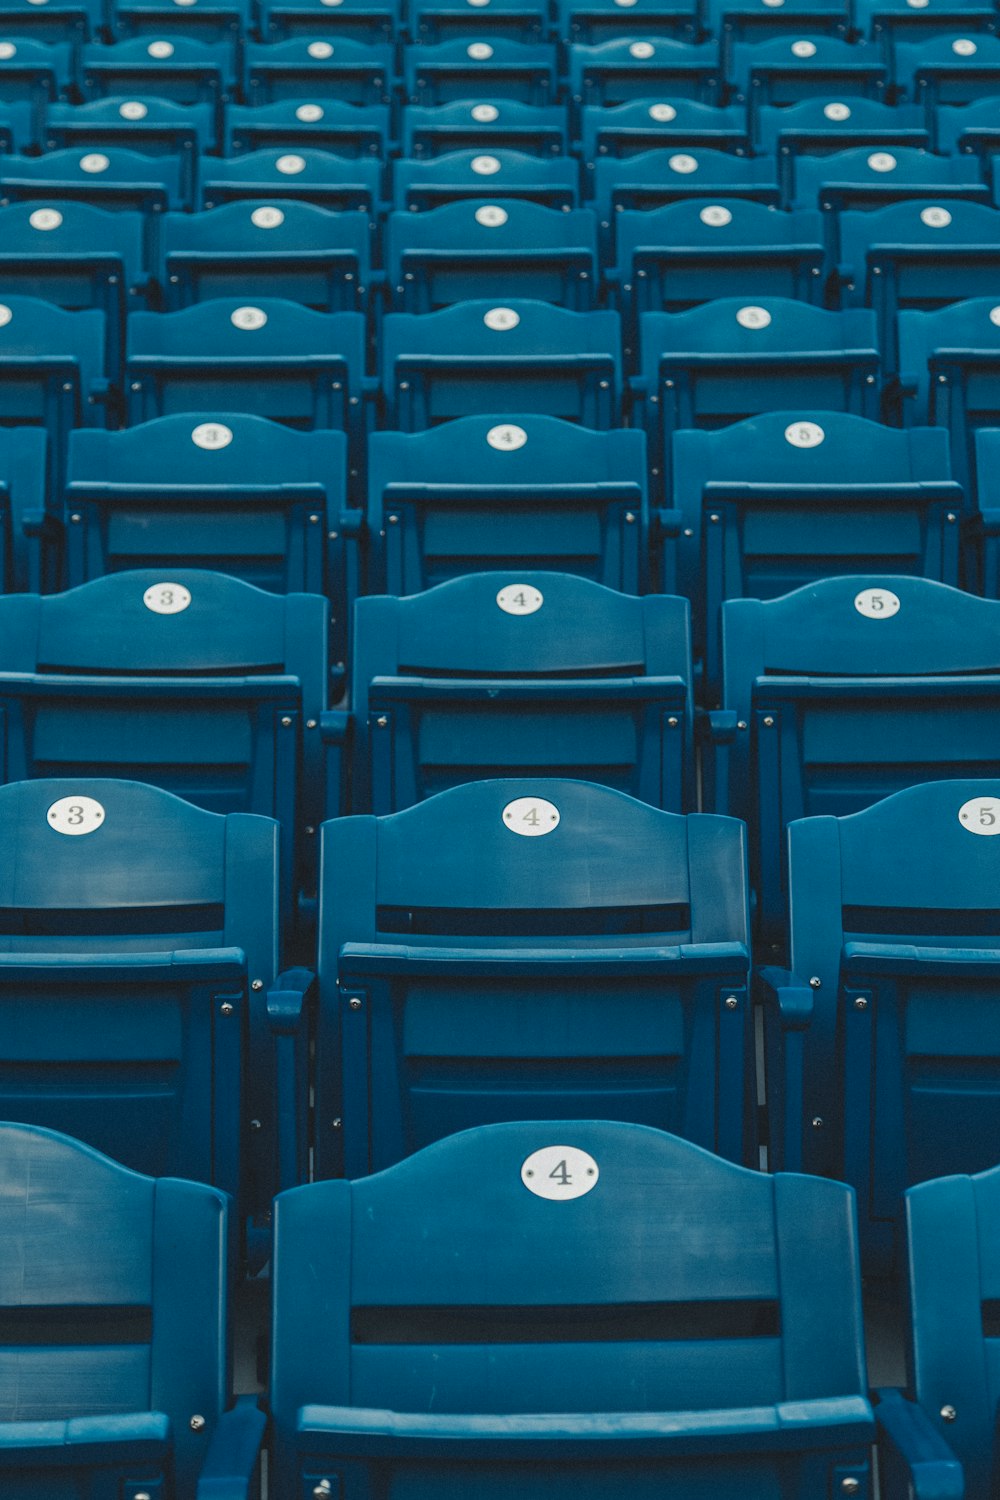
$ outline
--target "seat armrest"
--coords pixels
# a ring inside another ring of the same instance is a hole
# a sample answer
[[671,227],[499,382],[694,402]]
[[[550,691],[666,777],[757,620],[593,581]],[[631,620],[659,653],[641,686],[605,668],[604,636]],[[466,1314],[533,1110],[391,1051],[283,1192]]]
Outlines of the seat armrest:
[[266,1416],[259,1408],[256,1395],[239,1396],[233,1407],[222,1415],[216,1427],[197,1485],[197,1500],[250,1500],[259,1493],[258,1467],[266,1424]]
[[728,746],[735,742],[738,724],[737,711],[729,709],[711,709],[699,718],[699,727],[705,739],[715,746]]
[[292,968],[279,975],[267,994],[267,1018],[274,1040],[275,1051],[278,1179],[279,1191],[306,1181],[308,1155],[308,1101],[309,1003],[317,983],[316,975],[307,968]]
[[806,1030],[811,1022],[814,1000],[812,987],[789,970],[772,966],[766,966],[757,971],[755,979],[759,1001],[766,1007],[776,1011],[782,1027],[787,1030]]
[[922,1407],[895,1389],[882,1389],[877,1392],[879,1402],[875,1408],[881,1487],[885,1500],[905,1500],[908,1495],[914,1500],[964,1500],[964,1477],[961,1464]]

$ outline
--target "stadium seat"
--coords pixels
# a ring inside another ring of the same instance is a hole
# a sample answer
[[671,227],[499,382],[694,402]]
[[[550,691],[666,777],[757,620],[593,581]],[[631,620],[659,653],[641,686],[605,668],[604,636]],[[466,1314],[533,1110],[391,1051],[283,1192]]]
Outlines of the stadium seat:
[[[1000,752],[993,748],[1000,709],[1000,605],[927,578],[895,574],[886,535],[886,571],[850,573],[863,549],[837,560],[846,575],[818,580],[781,597],[731,599],[722,606],[722,711],[712,719],[720,740],[715,810],[744,818],[750,824],[751,866],[762,933],[781,943],[787,899],[784,863],[785,827],[798,817],[851,814],[904,787],[948,776],[987,776],[1000,773]],[[852,511],[846,528],[874,530],[877,518]],[[907,518],[898,506],[894,520],[920,524],[915,505]],[[912,570],[913,556],[900,557]]]
[[526,199],[554,208],[572,208],[578,205],[580,190],[580,165],[572,158],[544,158],[509,149],[492,147],[489,151],[468,150],[451,152],[431,160],[401,158],[392,164],[393,208],[420,211],[460,200],[482,200],[492,191],[500,199]]
[[[116,776],[158,786],[214,813],[251,812],[275,818],[282,827],[281,859],[285,897],[315,890],[315,839],[305,833],[325,816],[325,778],[322,717],[328,706],[329,604],[318,595],[268,593],[221,573],[178,567],[168,557],[166,576],[160,566],[98,577],[64,593],[0,596],[0,739],[4,782],[50,777]],[[165,518],[160,528],[161,542],[169,535]],[[112,525],[128,520],[120,508]]]
[[639,375],[631,382],[636,415],[649,432],[653,463],[666,467],[674,434],[680,429],[721,427],[760,413],[786,409],[798,402],[814,410],[878,417],[880,360],[873,312],[856,307],[838,314],[786,298],[768,296],[751,305],[740,297],[727,297],[678,313],[645,313],[640,319]]
[[453,39],[474,40],[482,37],[491,42],[503,37],[540,42],[549,36],[549,7],[545,0],[487,0],[486,4],[469,5],[469,0],[408,0],[407,17],[409,32],[415,45],[438,43]]
[[344,661],[349,594],[356,592],[358,513],[348,506],[345,443],[340,432],[296,432],[249,414],[224,413],[168,416],[121,432],[77,433],[71,440],[65,493],[66,585],[72,587],[103,575],[138,568],[154,568],[164,577],[185,566],[215,569],[277,593],[325,593],[334,603],[334,649]]
[[987,1500],[993,1486],[997,1456],[993,1411],[994,1365],[997,1334],[996,1234],[998,1174],[995,1168],[973,1176],[953,1175],[912,1186],[903,1196],[908,1269],[906,1337],[907,1390],[881,1389],[876,1410],[880,1480],[886,1500],[902,1500],[923,1473],[933,1472],[954,1494],[960,1490],[970,1500]]
[[617,424],[621,401],[621,332],[616,312],[575,312],[528,299],[510,299],[502,307],[487,299],[474,299],[424,315],[387,314],[382,325],[380,386],[385,425],[412,432],[461,416],[528,409],[603,430]]
[[707,18],[712,31],[719,37],[721,59],[726,76],[731,76],[734,44],[745,42],[760,42],[781,38],[792,40],[799,37],[812,38],[827,36],[850,41],[853,30],[852,5],[846,0],[794,0],[777,5],[763,3],[759,0],[707,0]]
[[946,435],[919,427],[903,432],[842,412],[798,409],[766,413],[714,432],[679,432],[674,436],[670,492],[680,531],[676,545],[677,573],[664,569],[665,583],[701,603],[694,611],[696,649],[705,653],[708,682],[715,686],[720,663],[720,607],[724,600],[745,597],[770,599],[822,577],[880,567],[891,573],[910,573],[955,585],[959,584],[962,490],[953,480]]
[[152,1181],[66,1136],[21,1124],[0,1125],[1,1229],[7,1266],[0,1291],[4,1332],[1,1420],[4,1492],[14,1500],[34,1494],[131,1495],[139,1484],[152,1492],[189,1500],[225,1479],[233,1495],[251,1493],[266,1421],[255,1396],[230,1397],[232,1269],[227,1254],[233,1237],[229,1203],[223,1192],[179,1179]]
[[213,297],[280,297],[325,312],[365,310],[369,281],[369,227],[358,214],[334,214],[305,202],[285,201],[282,206],[246,200],[194,215],[168,214],[160,226],[158,279],[161,304],[170,312]]
[[1000,97],[995,95],[988,98],[978,98],[966,104],[955,106],[940,106],[935,113],[935,149],[941,152],[974,155],[979,162],[985,177],[989,179],[993,155],[1000,147]]
[[979,426],[971,434],[975,463],[976,485],[975,506],[966,527],[969,545],[966,557],[966,586],[992,600],[1000,598],[1000,449],[997,441],[1000,436],[994,428]]
[[386,105],[390,98],[392,71],[391,49],[384,43],[366,43],[339,37],[333,41],[323,38],[294,37],[285,41],[266,44],[250,42],[246,48],[245,102],[252,107],[283,101],[335,100],[339,103],[361,106]]
[[73,200],[111,211],[121,210],[148,215],[189,206],[192,174],[182,155],[144,155],[125,148],[111,147],[101,151],[87,151],[75,148],[53,151],[39,157],[0,156],[0,204],[27,202],[46,205]]
[[[0,787],[0,838],[18,857],[6,862],[2,888],[5,932],[0,993],[0,1103],[5,1117],[70,1133],[135,1170],[211,1183],[235,1197],[240,1221],[260,1226],[248,1245],[250,1258],[260,1261],[253,1240],[266,1237],[264,1217],[276,1186],[300,1180],[301,1156],[288,1136],[278,1139],[277,1070],[291,1070],[291,1050],[275,1046],[277,1023],[293,1028],[292,987],[277,976],[281,937],[277,869],[279,827],[273,820],[243,813],[215,814],[140,782],[72,777],[16,782]],[[291,1079],[283,1079],[280,1096],[290,1095]]]
[[0,589],[3,593],[51,587],[55,580],[51,543],[56,504],[51,485],[49,446],[46,433],[39,427],[0,427]]
[[337,36],[366,43],[391,42],[400,19],[400,8],[390,0],[340,0],[336,5],[330,0],[260,0],[257,7],[262,40],[280,40],[296,36]]
[[827,155],[856,147],[866,147],[872,151],[908,146],[924,148],[931,144],[931,135],[922,108],[914,105],[890,106],[871,99],[827,100],[816,98],[781,107],[764,106],[755,113],[755,141],[758,151],[776,157],[785,203],[791,201],[794,166],[798,158]]
[[137,37],[107,45],[92,43],[82,49],[83,92],[90,98],[113,97],[158,97],[184,105],[207,104],[213,111],[216,124],[215,137],[220,140],[222,133],[222,110],[235,82],[235,66],[231,44],[207,44],[181,35],[172,39]]
[[75,44],[93,39],[102,30],[105,20],[105,8],[102,0],[58,0],[53,4],[50,0],[42,7],[34,0],[4,0],[0,13],[3,35],[12,38],[20,37],[34,39],[48,44],[55,43]]
[[396,814],[328,820],[321,841],[319,981],[315,1065],[315,1176],[365,1176],[460,1128],[534,1113],[555,1121],[602,1114],[675,1131],[732,1160],[748,1160],[754,1150],[752,1049],[748,1001],[748,920],[744,828],[734,820],[662,812],[605,786],[577,780],[540,778],[467,782]]
[[36,131],[40,126],[30,105],[24,102],[8,103],[0,100],[0,154],[15,154],[36,145],[38,138]]
[[425,107],[410,105],[402,112],[402,156],[414,158],[434,158],[450,152],[469,151],[480,154],[494,145],[533,156],[565,155],[568,147],[565,111],[561,107],[528,105],[516,100],[501,100],[495,103],[459,101],[444,105]]
[[419,434],[374,432],[369,439],[368,483],[369,591],[405,596],[481,568],[517,571],[544,569],[577,574],[630,594],[645,589],[649,527],[645,434],[625,429],[597,433],[549,416],[517,415],[511,419],[472,416]]
[[897,43],[919,43],[936,36],[997,31],[997,13],[992,6],[979,0],[933,0],[932,4],[914,7],[909,0],[853,0],[854,22],[862,34],[882,43],[890,58]]
[[659,99],[700,101],[707,104],[724,103],[717,47],[714,42],[690,43],[654,35],[652,40],[621,38],[599,43],[593,46],[573,45],[568,48],[568,74],[571,95],[575,106],[612,106],[636,100],[651,102]]
[[293,153],[279,149],[262,149],[223,159],[204,157],[199,166],[203,208],[208,209],[236,201],[286,199],[305,200],[318,207],[334,211],[357,210],[373,216],[382,197],[382,165],[378,160],[367,157],[343,157],[321,150],[302,148]]
[[554,44],[512,40],[502,36],[492,40],[469,41],[460,39],[406,48],[403,67],[404,93],[410,103],[425,106],[441,105],[457,101],[471,102],[481,98],[502,101],[518,100],[527,104],[544,105],[555,101],[557,86],[557,60]]
[[593,203],[599,214],[604,260],[612,262],[615,218],[621,211],[654,209],[683,200],[700,199],[704,205],[735,199],[745,199],[775,206],[781,199],[774,160],[766,157],[746,159],[719,150],[673,151],[658,149],[621,159],[606,157],[597,159],[592,176]]
[[910,787],[852,816],[806,818],[789,826],[788,843],[792,967],[762,974],[773,1165],[836,1174],[858,1192],[862,1258],[872,1277],[903,1269],[903,1191],[912,1184],[954,1171],[978,1171],[995,1161],[1000,1051],[989,1003],[999,960],[995,892],[1000,848],[987,836],[1000,826],[994,779],[935,781]]
[[30,112],[32,140],[40,139],[46,106],[53,101],[78,98],[79,84],[76,47],[67,43],[48,44],[29,37],[0,41],[0,102],[6,105],[19,104]]
[[868,99],[882,101],[889,85],[888,69],[876,44],[862,42],[849,43],[831,36],[789,38],[785,36],[759,42],[740,42],[733,45],[731,69],[726,81],[738,102],[746,102],[755,136],[757,112],[764,106],[789,106],[804,100]]
[[109,148],[135,150],[145,156],[180,157],[182,168],[179,179],[181,197],[185,205],[195,203],[195,170],[199,154],[218,145],[214,112],[209,105],[179,105],[167,100],[107,98],[82,105],[52,104],[47,110],[44,133],[46,149],[50,152],[74,147],[86,153],[102,152]]
[[0,280],[5,292],[43,293],[46,301],[68,310],[98,308],[105,314],[105,370],[113,384],[120,385],[126,310],[146,289],[144,225],[138,213],[108,213],[84,203],[68,201],[56,206],[35,207],[24,202],[0,208]]
[[558,0],[555,11],[557,35],[566,42],[593,45],[638,34],[644,37],[665,36],[688,42],[701,41],[703,28],[702,0],[628,0],[623,5],[622,0]]
[[385,223],[384,252],[391,306],[402,312],[422,313],[471,298],[529,297],[582,311],[592,307],[598,295],[596,216],[589,210],[562,212],[525,201],[497,202],[450,203],[425,213],[392,212]]
[[116,37],[126,38],[135,37],[180,36],[208,43],[234,43],[240,47],[243,38],[255,23],[254,7],[250,0],[197,0],[178,5],[177,0],[112,0],[113,32]]
[[470,573],[408,598],[368,597],[357,601],[351,674],[353,727],[352,812],[393,813],[460,782],[499,776],[569,775],[612,786],[655,806],[679,812],[693,807],[692,710],[689,613],[686,599],[628,596],[572,574],[532,571]]
[[324,314],[280,298],[262,297],[250,306],[231,296],[212,299],[173,313],[133,313],[128,321],[126,353],[126,401],[129,424],[176,413],[232,407],[303,429],[336,428],[349,432],[354,444],[360,439],[365,320],[360,313]]
[[905,147],[872,149],[862,146],[821,156],[800,155],[793,160],[791,199],[793,206],[839,214],[847,210],[873,210],[904,199],[959,199],[989,204],[989,190],[983,179],[977,162],[961,156],[941,157],[921,148]]
[[841,1184],[743,1171],[661,1132],[612,1123],[536,1123],[486,1126],[440,1143],[384,1174],[361,1182],[322,1182],[281,1196],[275,1208],[271,1480],[277,1500],[304,1494],[350,1465],[361,1495],[400,1490],[414,1472],[442,1499],[516,1492],[525,1500],[573,1494],[588,1500],[619,1493],[832,1495],[850,1478],[868,1494],[873,1423],[866,1382],[853,1198]]
[[270,149],[287,152],[311,147],[344,158],[385,155],[390,137],[389,109],[381,105],[359,106],[346,104],[336,99],[324,99],[324,103],[284,100],[254,108],[234,105],[227,110],[227,154],[236,155]]
[[10,295],[0,305],[0,423],[3,427],[40,426],[48,431],[53,480],[58,481],[62,473],[69,433],[75,426],[104,426],[107,410],[117,397],[108,381],[105,359],[106,338],[104,314],[100,310],[66,311],[34,297]]
[[907,45],[898,45],[895,50],[895,81],[899,95],[924,105],[930,119],[937,106],[968,103],[981,96],[996,94],[1000,89],[1000,39],[993,35],[979,34],[973,37],[946,35]]
[[589,166],[605,156],[627,157],[657,149],[688,150],[695,147],[705,147],[744,156],[750,154],[750,142],[744,110],[738,106],[720,107],[680,98],[676,103],[638,100],[608,107],[590,106],[581,110],[581,138],[583,159]]
[[955,476],[973,498],[976,493],[975,445],[976,429],[997,427],[1000,404],[1000,309],[993,296],[973,298],[930,312],[904,311],[899,316],[899,371],[897,384],[900,412],[905,426],[926,422],[946,428],[950,435]]

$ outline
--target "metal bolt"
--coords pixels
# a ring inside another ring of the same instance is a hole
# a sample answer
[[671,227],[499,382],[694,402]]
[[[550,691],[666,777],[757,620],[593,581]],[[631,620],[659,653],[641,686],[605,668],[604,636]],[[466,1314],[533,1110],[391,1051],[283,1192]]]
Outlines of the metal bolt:
[[79,524],[82,520],[82,515],[79,513],[73,513],[70,517],[71,522],[75,524]]
[[197,1432],[203,1430],[206,1424],[206,1420],[204,1416],[195,1414],[191,1417],[189,1425],[192,1430]]
[[954,1406],[947,1404],[941,1408],[940,1413],[941,1418],[946,1422],[952,1422],[956,1420],[957,1412]]
[[359,997],[351,997],[348,1003],[351,1009],[356,1011],[362,1009],[362,1001]]
[[316,729],[317,725],[317,721],[314,719],[310,719],[306,721],[306,728],[310,730]]
[[393,525],[399,524],[398,523],[399,518],[397,514],[390,514],[387,518],[388,524]]
[[672,716],[667,719],[668,726],[673,728],[678,727],[679,721],[677,717]]
[[262,990],[264,986],[264,982],[258,978],[251,981],[251,989],[256,992]]
[[684,528],[683,533],[684,537],[689,538],[693,537],[694,533],[692,528]]
[[773,727],[775,722],[774,718],[771,716],[765,716],[763,719],[763,723],[765,727]]
[[142,1491],[137,1491],[133,1497],[133,1500],[150,1500],[150,1496],[148,1492]]
[[725,1003],[726,1008],[730,1010],[734,1010],[738,1008],[738,1000],[736,996],[730,996],[726,998]]
[[342,1119],[339,1117],[335,1117],[331,1122],[331,1129],[338,1130],[342,1128]]
[[64,392],[68,392],[72,391],[73,387],[72,382],[63,382],[62,388]]
[[385,715],[377,717],[376,722],[377,727],[382,728],[386,728],[388,725],[388,719]]
[[860,1487],[858,1479],[852,1476],[845,1476],[841,1482],[841,1488],[844,1493],[849,1495],[853,1495],[857,1493]]
[[228,1017],[233,1013],[234,1007],[231,1002],[225,1001],[220,1006],[220,1014]]
[[855,1009],[862,1011],[867,1010],[868,1002],[866,998],[862,996],[857,996],[854,1002]]
[[262,1128],[260,1119],[251,1119],[250,1124],[250,1129],[253,1131],[258,1131]]
[[815,1129],[819,1129],[823,1128],[824,1120],[820,1117],[814,1117],[811,1122],[812,1127]]
[[338,539],[339,533],[336,531],[328,531],[328,540],[334,540]]
[[310,514],[308,519],[309,519],[310,524],[319,524],[321,517],[317,514]]
[[130,389],[134,392],[138,392],[141,388],[141,382],[131,382]]
[[331,1487],[329,1479],[323,1479],[314,1487],[313,1492],[314,1500],[327,1500],[331,1493]]
[[957,520],[957,515],[950,512],[946,514],[946,521],[950,523],[955,523]]
[[306,825],[304,831],[307,836],[314,836],[316,831],[315,826],[311,825]]
[[810,987],[818,990],[821,986],[821,979],[816,976],[812,976],[809,980]]
[[716,513],[710,513],[709,519],[712,524],[718,524],[720,521],[720,515]]
[[747,721],[739,720],[737,723],[737,729],[741,731],[746,731],[748,727]]
[[625,518],[626,523],[631,524],[635,523],[636,518],[635,514],[629,511],[625,513]]
[[290,727],[292,723],[291,717],[287,716],[283,716],[280,721],[282,727]]

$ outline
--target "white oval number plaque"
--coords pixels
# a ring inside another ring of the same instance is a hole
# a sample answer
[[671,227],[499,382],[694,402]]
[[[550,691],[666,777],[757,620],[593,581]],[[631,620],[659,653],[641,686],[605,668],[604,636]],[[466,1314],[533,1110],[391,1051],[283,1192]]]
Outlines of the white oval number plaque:
[[48,825],[59,833],[68,836],[78,836],[92,833],[104,822],[105,810],[99,802],[87,795],[65,797],[58,800],[49,807],[47,814]]
[[540,609],[543,603],[543,595],[536,588],[518,584],[505,586],[496,596],[496,603],[502,611],[512,615],[529,615]]
[[536,837],[550,833],[558,826],[560,815],[557,808],[549,801],[538,798],[522,797],[511,802],[503,809],[503,820],[506,826],[519,835],[527,837]]
[[191,595],[188,589],[176,583],[166,582],[153,585],[144,592],[143,601],[148,610],[161,615],[171,615],[179,613],[187,609],[191,602]]
[[856,595],[854,602],[856,610],[865,617],[875,619],[887,619],[897,614],[901,606],[898,596],[890,590],[879,588],[869,588],[863,590]]
[[599,1178],[599,1170],[596,1160],[587,1152],[572,1146],[554,1145],[537,1150],[526,1158],[521,1167],[521,1181],[535,1196],[554,1201],[566,1201],[583,1196],[595,1187]]
[[969,832],[984,836],[992,836],[1000,833],[1000,798],[990,798],[978,797],[965,802],[959,810],[958,816],[961,823]]

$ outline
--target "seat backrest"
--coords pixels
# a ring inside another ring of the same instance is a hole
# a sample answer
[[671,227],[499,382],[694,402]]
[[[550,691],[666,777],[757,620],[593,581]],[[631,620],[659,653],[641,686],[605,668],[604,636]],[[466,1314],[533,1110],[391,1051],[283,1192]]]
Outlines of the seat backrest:
[[575,208],[580,194],[580,166],[570,157],[541,158],[493,144],[490,139],[485,150],[474,149],[451,151],[429,160],[398,159],[392,166],[393,204],[395,209],[422,210],[443,203],[470,198],[481,199],[489,193],[501,198],[525,198],[557,208]]
[[946,194],[950,202],[956,196],[986,202],[988,196],[977,161],[962,157],[940,157],[924,149],[912,146],[876,147],[865,145],[834,152],[818,157],[804,154],[796,158],[794,169],[794,202],[806,208],[842,209],[846,206],[863,206],[866,213],[874,206],[900,198]]
[[[174,1179],[155,1179],[132,1172],[80,1142],[50,1130],[18,1124],[0,1124],[0,1242],[3,1246],[0,1297],[4,1349],[0,1353],[0,1418],[6,1424],[55,1423],[84,1417],[159,1412],[169,1419],[177,1495],[189,1500],[229,1391],[229,1204],[225,1195],[211,1187]],[[196,1431],[191,1420],[193,1413],[205,1418]],[[20,1441],[30,1443],[32,1430],[26,1426]]]
[[494,144],[538,156],[565,155],[567,148],[567,124],[565,111],[557,106],[532,105],[516,100],[454,101],[448,104],[424,107],[412,105],[403,112],[401,145],[403,157],[436,157],[446,152],[465,149],[481,151]]
[[390,133],[389,109],[382,105],[352,105],[336,99],[324,98],[322,103],[289,99],[256,106],[230,105],[226,113],[227,134],[226,153],[241,154],[260,148],[275,147],[288,151],[303,146],[328,150],[341,157],[383,156]]
[[205,210],[235,199],[280,198],[306,199],[315,205],[331,209],[372,211],[381,194],[382,164],[373,158],[340,156],[329,151],[303,146],[291,151],[280,147],[248,151],[245,155],[223,158],[203,157],[198,166]]
[[123,147],[109,145],[100,151],[83,150],[78,146],[52,151],[36,158],[16,156],[0,156],[0,188],[7,201],[74,198],[109,209],[160,211],[168,207],[183,208],[187,200],[185,165],[180,155],[148,155]]
[[[299,1409],[306,1403],[441,1413],[694,1411],[863,1394],[865,1376],[852,1194],[838,1183],[805,1177],[770,1177],[736,1168],[670,1135],[634,1125],[590,1122],[494,1124],[449,1137],[385,1172],[358,1182],[326,1182],[281,1195],[276,1204],[271,1405],[281,1442],[291,1438]],[[326,1354],[320,1365],[308,1354],[319,1333]]]
[[740,155],[750,152],[745,112],[737,106],[718,106],[688,99],[672,101],[634,100],[612,106],[587,106],[581,112],[581,142],[584,161],[591,165],[604,156],[620,157],[667,146],[681,150],[693,146],[713,147]]

